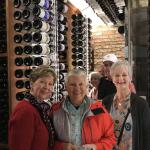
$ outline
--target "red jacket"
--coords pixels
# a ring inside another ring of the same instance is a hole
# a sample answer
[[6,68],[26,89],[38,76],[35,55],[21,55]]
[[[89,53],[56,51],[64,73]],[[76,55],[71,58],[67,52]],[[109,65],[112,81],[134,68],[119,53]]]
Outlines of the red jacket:
[[9,124],[9,150],[48,150],[48,142],[49,136],[48,131],[45,125],[41,119],[39,112],[36,109],[36,108],[31,105],[28,101],[24,100],[20,102],[19,102],[16,107],[10,119]]
[[[82,144],[95,144],[97,148],[97,150],[112,150],[113,146],[115,145],[116,141],[114,134],[114,127],[112,119],[108,113],[99,101],[95,101],[91,103],[89,111],[87,112],[85,118],[84,116],[82,131]],[[59,103],[52,106],[52,113],[54,124],[54,128],[55,126],[55,124],[60,125],[60,130],[60,131],[56,131],[56,133],[61,132],[61,138],[62,140],[65,133],[66,135],[65,129],[62,128],[61,125],[65,123],[64,128],[66,127],[69,122],[69,120],[66,120],[70,117],[65,117],[67,114],[63,108],[62,107],[63,103]],[[63,150],[63,140],[59,141],[56,141],[55,145],[54,146],[54,150]],[[63,135],[63,130],[64,130],[64,134]],[[58,130],[59,130],[59,128],[57,128]],[[68,142],[70,141],[65,141]],[[55,116],[55,120],[54,118]],[[61,119],[61,123],[60,121]]]

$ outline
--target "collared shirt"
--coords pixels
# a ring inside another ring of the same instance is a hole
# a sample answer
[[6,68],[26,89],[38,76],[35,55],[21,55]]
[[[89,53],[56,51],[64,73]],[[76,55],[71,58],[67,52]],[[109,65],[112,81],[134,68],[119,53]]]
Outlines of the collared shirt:
[[85,100],[83,102],[79,107],[79,108],[76,109],[70,101],[68,101],[70,100],[66,101],[66,107],[69,113],[70,120],[71,130],[71,142],[76,145],[80,146],[82,145],[81,140],[82,142],[81,138],[82,140],[82,134],[81,129],[82,131],[82,125],[83,119],[85,115],[85,113],[88,107],[89,107],[89,103]]

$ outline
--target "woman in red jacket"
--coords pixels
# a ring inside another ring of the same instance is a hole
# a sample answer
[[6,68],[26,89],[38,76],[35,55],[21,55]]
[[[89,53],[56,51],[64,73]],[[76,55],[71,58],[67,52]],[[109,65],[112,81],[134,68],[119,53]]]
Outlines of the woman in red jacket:
[[48,66],[40,66],[32,71],[30,78],[31,88],[30,93],[26,94],[24,100],[23,100],[17,104],[16,108],[14,110],[9,122],[9,150],[49,150],[52,148],[54,141],[53,128],[51,124],[51,121],[48,116],[47,111],[48,109],[49,111],[49,105],[45,102],[43,101],[51,97],[53,89],[54,84],[56,80],[56,75],[54,71]]
[[54,150],[80,150],[84,149],[89,150],[112,150],[113,147],[115,143],[114,128],[112,119],[106,110],[105,110],[100,101],[96,101],[91,99],[86,96],[87,94],[88,83],[86,75],[84,71],[80,69],[74,69],[68,73],[66,80],[66,87],[68,94],[67,98],[63,101],[59,103],[52,106],[52,116],[54,127],[56,132],[57,140],[54,146]]

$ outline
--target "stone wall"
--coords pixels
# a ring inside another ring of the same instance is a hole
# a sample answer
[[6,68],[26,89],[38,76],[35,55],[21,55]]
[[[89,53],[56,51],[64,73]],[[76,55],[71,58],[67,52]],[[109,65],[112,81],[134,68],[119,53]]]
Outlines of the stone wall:
[[98,26],[100,27],[93,28],[92,33],[92,47],[94,51],[94,70],[97,70],[102,63],[102,60],[103,56],[109,53],[113,53],[120,59],[124,59],[125,57],[125,50],[124,52],[125,44],[124,35],[119,34],[118,32],[118,28],[113,26],[109,27],[108,26],[104,27]]

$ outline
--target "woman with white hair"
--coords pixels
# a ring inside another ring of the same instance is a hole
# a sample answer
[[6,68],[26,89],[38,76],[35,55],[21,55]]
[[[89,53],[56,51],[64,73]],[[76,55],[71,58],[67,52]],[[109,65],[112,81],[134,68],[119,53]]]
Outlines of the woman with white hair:
[[68,95],[65,100],[52,106],[52,112],[51,114],[54,126],[56,133],[56,139],[57,139],[54,146],[54,150],[112,150],[113,146],[115,145],[116,141],[113,130],[114,130],[113,122],[111,117],[102,105],[100,101],[96,101],[91,99],[87,97],[87,94],[88,82],[86,74],[83,70],[79,69],[73,69],[67,74],[66,81],[66,89],[68,93]]
[[132,72],[131,67],[127,61],[117,61],[117,62],[113,64],[110,70],[110,74],[112,78],[112,80],[117,89],[116,93],[109,96],[103,99],[103,103],[106,108],[110,113],[114,121],[115,126],[115,130],[114,130],[117,140],[117,144],[114,149],[117,150],[149,150],[150,146],[150,110],[146,101],[140,97],[133,93],[130,87],[132,79]]
[[98,72],[91,72],[89,76],[89,80],[92,86],[91,90],[89,92],[88,96],[93,99],[96,100],[98,99],[98,88],[100,81],[101,77],[102,77],[100,73]]

